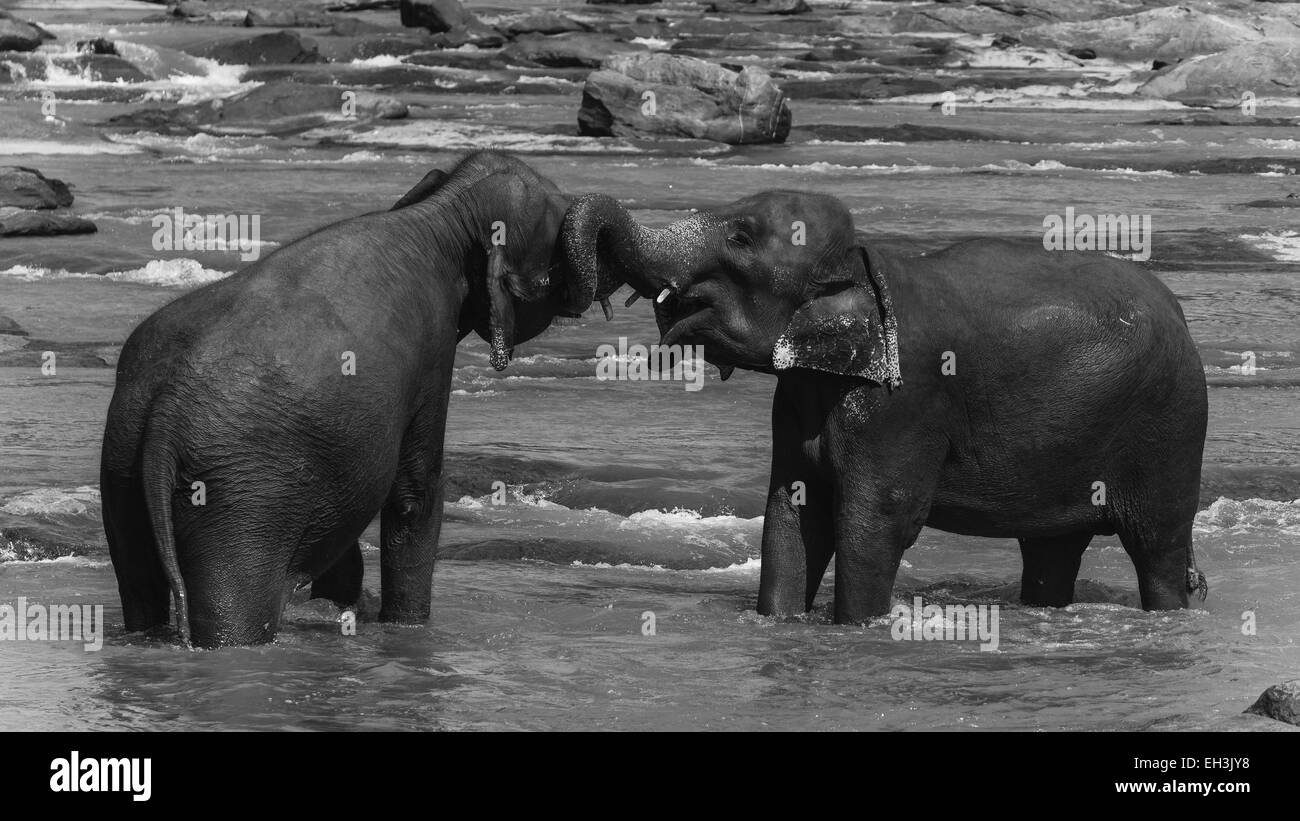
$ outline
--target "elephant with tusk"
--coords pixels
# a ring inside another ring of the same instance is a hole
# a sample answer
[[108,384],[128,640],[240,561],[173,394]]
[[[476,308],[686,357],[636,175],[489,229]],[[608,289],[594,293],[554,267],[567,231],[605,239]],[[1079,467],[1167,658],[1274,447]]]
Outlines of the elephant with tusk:
[[541,333],[556,315],[576,316],[619,285],[599,280],[590,261],[577,260],[559,235],[570,199],[526,164],[500,152],[477,152],[446,172],[431,172],[391,210],[349,219],[314,232],[221,281],[186,294],[143,321],[123,347],[103,442],[101,476],[104,523],[128,631],[167,625],[172,598],[181,637],[200,646],[267,642],[275,636],[288,594],[311,582],[313,595],[350,606],[360,594],[362,565],[357,539],[377,514],[381,514],[381,620],[423,623],[430,611],[431,580],[442,515],[443,441],[456,344],[472,331],[488,341],[492,366],[505,369],[515,344]]
[[858,241],[848,209],[831,196],[770,190],[655,230],[641,226],[614,199],[592,194],[573,203],[562,230],[577,259],[600,267],[588,275],[627,279],[639,296],[652,297],[663,344],[698,344],[726,378],[735,366],[777,376],[772,412],[773,450],[761,556],[759,613],[790,616],[810,609],[830,561],[835,560],[834,621],[856,623],[888,613],[900,559],[925,525],[967,536],[1018,538],[1023,562],[1020,598],[1028,605],[1061,606],[1071,604],[1082,555],[1093,536],[1118,534],[1136,569],[1144,609],[1185,608],[1189,593],[1207,590],[1193,557],[1192,533],[1207,420],[1206,386],[1201,362],[1176,298],[1156,277],[1130,262],[1095,253],[1045,251],[1041,245],[986,239],[962,242],[930,255],[897,256]]

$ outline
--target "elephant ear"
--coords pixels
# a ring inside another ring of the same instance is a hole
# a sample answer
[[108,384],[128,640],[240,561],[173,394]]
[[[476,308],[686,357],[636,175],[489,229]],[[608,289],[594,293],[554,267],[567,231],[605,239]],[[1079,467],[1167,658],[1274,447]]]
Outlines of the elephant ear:
[[[821,284],[819,292],[796,310],[787,327],[773,347],[773,366],[777,372],[799,368],[868,379],[892,389],[902,385],[897,342],[897,322],[883,269],[864,249],[855,248],[850,252],[855,258],[849,272]],[[858,254],[862,264],[860,268],[856,265]]]
[[394,204],[390,210],[398,210],[425,199],[434,194],[448,178],[450,174],[439,169],[435,169],[427,173],[424,178]]

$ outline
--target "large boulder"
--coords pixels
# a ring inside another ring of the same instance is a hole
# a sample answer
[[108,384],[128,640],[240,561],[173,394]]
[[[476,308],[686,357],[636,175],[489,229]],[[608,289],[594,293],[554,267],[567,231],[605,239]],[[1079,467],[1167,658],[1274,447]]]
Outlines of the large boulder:
[[54,39],[54,35],[37,25],[20,19],[11,17],[7,12],[0,11],[0,51],[32,51],[39,47],[44,41]]
[[588,77],[579,114],[579,132],[584,135],[629,137],[649,134],[706,139],[732,144],[784,142],[791,125],[791,114],[784,95],[765,70],[750,65],[738,73],[701,59],[664,54],[616,55]]
[[448,31],[457,26],[465,26],[475,17],[465,10],[460,0],[401,0],[399,7],[402,26],[410,27],[422,27],[436,33]]
[[281,30],[244,38],[231,40],[227,39],[200,47],[197,55],[225,64],[246,65],[313,63],[320,60],[318,46],[314,41],[291,30]]
[[1265,690],[1253,705],[1244,712],[1258,715],[1300,726],[1300,679],[1293,679],[1278,685],[1274,685]]
[[1277,96],[1291,97],[1300,96],[1300,41],[1263,41],[1233,48],[1223,52],[1177,65],[1155,76],[1136,90],[1142,96],[1189,102],[1232,103],[1240,101],[1244,92],[1251,92],[1258,98]]
[[47,178],[36,169],[17,166],[0,166],[0,206],[10,206],[27,209],[52,209],[72,205],[73,197],[67,185],[60,180]]
[[1284,27],[1300,35],[1300,30],[1286,20],[1272,19],[1265,25],[1258,25],[1185,7],[1174,6],[1104,19],[1042,25],[1025,29],[1017,34],[1025,45],[1065,49],[1087,47],[1101,57],[1124,59],[1178,59],[1221,51],[1265,38],[1270,28]]
[[573,67],[586,67],[597,68],[605,61],[620,53],[645,51],[644,46],[618,41],[606,35],[584,32],[575,32],[551,36],[523,35],[501,51],[502,58],[512,62],[558,68]]
[[0,211],[0,237],[29,236],[48,236],[74,234],[96,233],[97,229],[93,222],[83,218],[67,214],[56,214],[45,212],[19,210],[12,212]]

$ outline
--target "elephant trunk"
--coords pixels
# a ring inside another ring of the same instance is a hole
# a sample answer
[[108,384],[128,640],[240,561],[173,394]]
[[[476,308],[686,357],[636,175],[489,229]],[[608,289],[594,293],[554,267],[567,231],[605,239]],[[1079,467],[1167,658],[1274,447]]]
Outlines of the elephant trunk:
[[671,229],[657,230],[645,228],[634,221],[627,210],[613,198],[602,194],[590,194],[578,198],[567,211],[562,234],[568,263],[578,280],[595,282],[594,299],[604,300],[625,281],[643,296],[654,296],[669,284],[672,271],[681,263],[667,252],[664,235]]

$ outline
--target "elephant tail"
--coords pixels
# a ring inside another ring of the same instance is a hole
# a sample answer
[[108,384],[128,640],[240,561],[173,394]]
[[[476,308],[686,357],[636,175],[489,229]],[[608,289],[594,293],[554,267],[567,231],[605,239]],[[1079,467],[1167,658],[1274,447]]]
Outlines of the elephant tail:
[[146,503],[158,552],[175,604],[177,626],[186,645],[190,645],[190,632],[187,589],[179,568],[173,528],[172,499],[176,485],[177,467],[177,456],[165,437],[146,433],[142,462],[142,469]]

